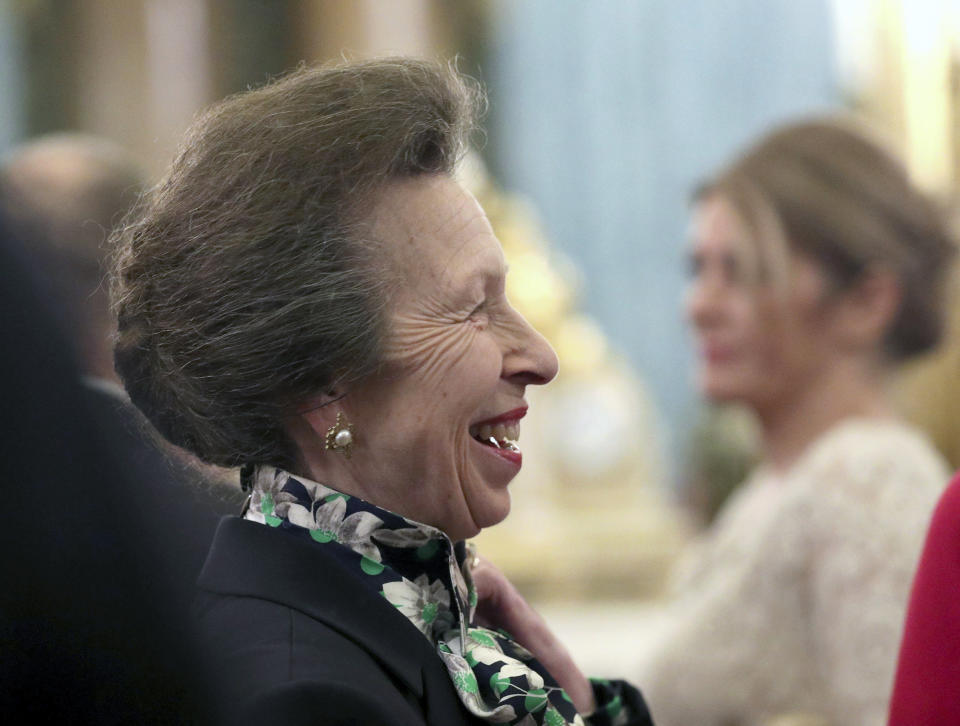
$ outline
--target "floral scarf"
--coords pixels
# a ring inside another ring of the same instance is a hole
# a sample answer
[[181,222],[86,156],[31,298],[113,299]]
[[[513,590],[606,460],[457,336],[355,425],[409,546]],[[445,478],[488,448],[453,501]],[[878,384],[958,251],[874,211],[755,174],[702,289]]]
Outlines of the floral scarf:
[[[508,634],[471,625],[477,600],[462,544],[454,545],[444,533],[433,527],[418,523],[327,487],[271,467],[259,467],[255,473],[250,502],[244,518],[281,529],[324,546],[363,582],[393,605],[431,641],[446,666],[461,701],[470,713],[486,721],[519,726],[585,724],[569,697],[531,653],[514,641]],[[586,721],[591,726],[617,726],[629,720],[615,682],[593,681],[598,708]]]

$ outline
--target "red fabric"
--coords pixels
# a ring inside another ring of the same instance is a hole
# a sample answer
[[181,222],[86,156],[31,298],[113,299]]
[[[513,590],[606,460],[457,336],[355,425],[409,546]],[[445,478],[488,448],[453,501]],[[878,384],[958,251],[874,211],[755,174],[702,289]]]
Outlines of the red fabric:
[[942,495],[933,516],[920,563],[914,579],[891,703],[889,726],[960,726],[960,472]]

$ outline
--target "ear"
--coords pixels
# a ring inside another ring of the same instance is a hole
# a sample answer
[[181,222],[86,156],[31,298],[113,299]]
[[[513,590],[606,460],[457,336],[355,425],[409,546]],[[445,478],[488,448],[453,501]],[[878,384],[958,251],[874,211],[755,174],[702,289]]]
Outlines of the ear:
[[335,403],[341,396],[334,391],[314,396],[307,400],[298,408],[297,417],[312,430],[314,434],[323,441],[328,431],[335,423],[337,415],[342,409]]
[[900,282],[894,273],[884,268],[871,268],[853,285],[844,292],[840,300],[836,322],[839,341],[848,348],[865,352],[879,349],[900,308],[902,293]]

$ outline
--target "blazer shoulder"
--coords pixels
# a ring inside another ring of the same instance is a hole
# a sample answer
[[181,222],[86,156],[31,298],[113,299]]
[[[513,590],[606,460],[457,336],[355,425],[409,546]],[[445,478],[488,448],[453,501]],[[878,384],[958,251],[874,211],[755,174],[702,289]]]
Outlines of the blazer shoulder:
[[[287,605],[252,597],[202,594],[198,601],[198,614],[211,667],[221,676],[222,701],[227,704],[233,718],[257,714],[264,718],[249,723],[297,724],[301,715],[313,723],[424,723],[418,697],[396,678],[364,648],[339,631]],[[353,720],[335,720],[335,714],[353,715]],[[318,712],[333,720],[316,720]],[[388,720],[376,720],[381,712]],[[313,708],[323,703],[320,712]]]
[[460,702],[450,677],[434,647],[406,617],[327,554],[325,548],[262,525],[235,518],[225,518],[220,524],[198,584],[200,591],[195,612],[216,673],[222,674],[229,690],[228,702],[240,701],[273,688],[284,690],[300,680],[311,685],[310,694],[352,683],[401,714],[405,703],[429,723],[447,726],[475,722]]

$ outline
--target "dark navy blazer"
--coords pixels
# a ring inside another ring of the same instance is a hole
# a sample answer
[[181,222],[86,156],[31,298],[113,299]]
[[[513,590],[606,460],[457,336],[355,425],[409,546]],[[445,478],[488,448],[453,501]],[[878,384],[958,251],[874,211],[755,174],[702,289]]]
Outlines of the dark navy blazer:
[[[219,684],[224,722],[274,725],[399,726],[475,726],[486,723],[469,713],[460,701],[446,668],[431,644],[413,624],[384,598],[367,588],[321,546],[258,523],[227,516],[221,521],[199,581],[197,608],[203,642]],[[653,726],[641,693],[625,682],[621,690],[631,726]]]
[[219,679],[225,717],[249,723],[367,725],[386,724],[452,726],[483,723],[463,708],[446,668],[427,639],[396,608],[357,581],[355,576],[327,555],[324,548],[263,525],[228,516],[221,521],[199,581],[197,608],[203,642],[210,656],[210,664]]

